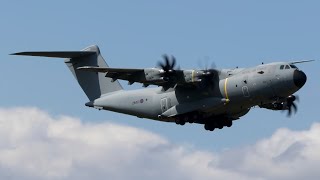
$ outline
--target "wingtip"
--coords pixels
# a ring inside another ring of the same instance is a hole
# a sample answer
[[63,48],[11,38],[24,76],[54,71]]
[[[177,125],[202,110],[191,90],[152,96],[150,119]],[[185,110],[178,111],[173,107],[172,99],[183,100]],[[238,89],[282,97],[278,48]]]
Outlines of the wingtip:
[[317,61],[314,59],[310,59],[312,60],[304,60],[298,61],[290,62],[290,64],[296,64],[303,63]]
[[17,53],[12,53],[8,55],[29,55],[28,52],[15,52]]

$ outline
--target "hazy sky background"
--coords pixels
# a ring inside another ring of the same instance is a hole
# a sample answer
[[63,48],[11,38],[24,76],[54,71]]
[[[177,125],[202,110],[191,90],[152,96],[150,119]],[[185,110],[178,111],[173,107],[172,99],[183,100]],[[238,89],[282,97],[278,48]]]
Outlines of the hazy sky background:
[[[30,107],[35,107],[40,114],[46,112],[54,122],[65,116],[80,119],[83,126],[92,123],[97,126],[109,123],[116,126],[132,128],[142,132],[141,136],[146,136],[150,133],[176,146],[191,147],[195,151],[214,153],[224,152],[228,150],[238,150],[248,146],[259,144],[261,140],[273,137],[278,128],[286,128],[298,133],[308,129],[319,120],[316,113],[319,108],[319,62],[300,64],[299,68],[307,74],[308,80],[305,86],[297,93],[300,98],[298,113],[290,118],[283,113],[256,108],[234,123],[233,127],[211,132],[204,130],[203,125],[189,124],[182,126],[143,119],[85,107],[84,104],[89,101],[61,59],[9,56],[8,54],[21,51],[52,50],[79,50],[93,44],[99,45],[102,54],[111,67],[141,68],[146,67],[154,67],[164,53],[171,54],[176,57],[181,68],[199,68],[198,61],[209,57],[219,68],[248,67],[275,61],[288,61],[306,59],[320,59],[319,45],[320,39],[319,9],[320,2],[315,0],[302,1],[288,0],[256,1],[252,0],[236,1],[171,1],[173,0],[153,1],[142,0],[136,1],[121,0],[113,1],[27,1],[3,0],[0,7],[0,58],[1,62],[0,81],[1,85],[0,104],[3,122],[17,107],[28,111]],[[10,167],[5,165],[6,160],[0,158],[0,173]],[[125,89],[138,89],[140,85],[128,86],[126,82],[121,82]],[[0,146],[7,148],[12,145],[1,141]],[[21,130],[26,127],[18,123],[11,126],[19,126]],[[12,131],[13,136],[20,131]],[[320,132],[315,128],[315,133]]]

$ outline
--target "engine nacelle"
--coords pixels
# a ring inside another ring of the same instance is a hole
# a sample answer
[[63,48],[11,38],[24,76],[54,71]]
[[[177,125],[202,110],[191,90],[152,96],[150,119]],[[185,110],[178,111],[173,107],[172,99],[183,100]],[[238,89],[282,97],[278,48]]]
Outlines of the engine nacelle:
[[148,69],[144,69],[145,79],[145,81],[164,81],[163,77],[161,73],[161,69],[155,68],[146,68]]
[[203,71],[193,70],[184,70],[183,72],[184,76],[184,80],[186,83],[201,82],[201,78],[203,74]]

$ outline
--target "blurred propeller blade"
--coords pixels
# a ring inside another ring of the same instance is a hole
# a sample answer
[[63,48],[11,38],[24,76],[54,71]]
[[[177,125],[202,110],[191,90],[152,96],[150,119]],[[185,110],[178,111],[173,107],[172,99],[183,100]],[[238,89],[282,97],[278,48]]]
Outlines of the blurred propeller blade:
[[287,108],[288,112],[287,116],[290,117],[292,115],[292,111],[294,111],[294,113],[296,113],[298,109],[296,104],[294,102],[296,99],[298,102],[299,98],[300,97],[293,95],[291,95],[287,97]]
[[163,57],[164,61],[160,61],[156,64],[164,71],[162,75],[166,81],[169,81],[170,79],[170,75],[175,72],[176,60],[177,59],[173,56],[171,56],[171,58],[166,54],[165,54],[161,57]]
[[297,107],[295,103],[292,103],[292,107],[293,107],[295,114],[297,111]]
[[175,69],[174,68],[176,64],[176,60],[174,56],[171,56],[172,63],[171,64],[171,69]]

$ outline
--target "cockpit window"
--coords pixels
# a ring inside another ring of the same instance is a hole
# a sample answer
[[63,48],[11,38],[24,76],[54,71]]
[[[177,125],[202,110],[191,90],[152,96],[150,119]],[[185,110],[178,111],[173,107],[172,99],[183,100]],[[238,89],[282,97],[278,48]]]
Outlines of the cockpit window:
[[280,67],[281,71],[284,67],[284,65],[281,65]]
[[298,68],[294,65],[290,65],[291,68],[293,68],[297,69]]
[[290,69],[289,65],[287,65],[286,64],[285,69]]

